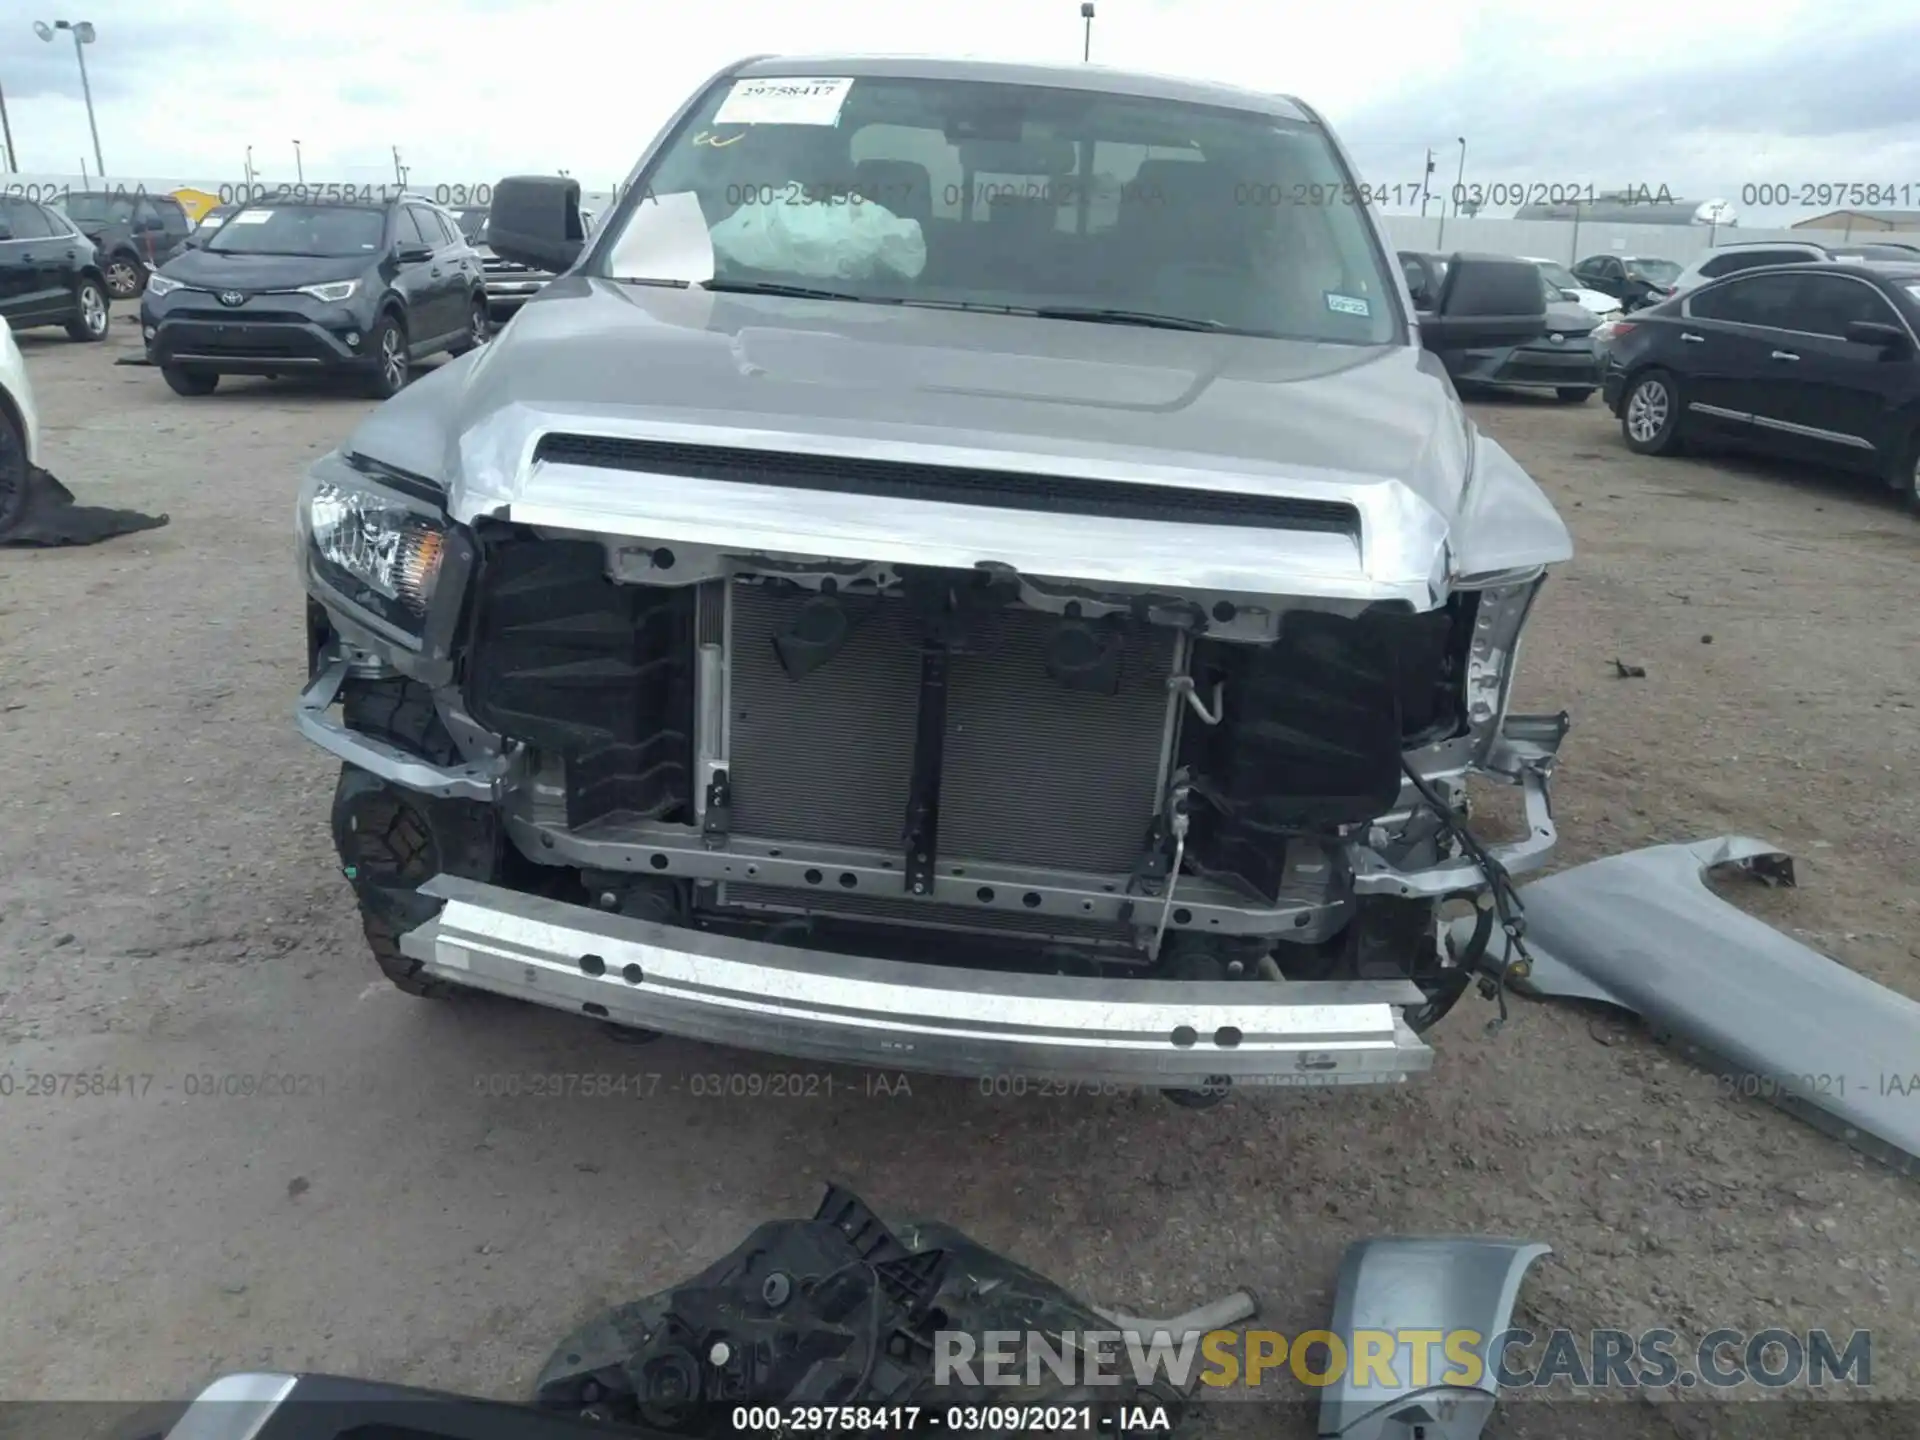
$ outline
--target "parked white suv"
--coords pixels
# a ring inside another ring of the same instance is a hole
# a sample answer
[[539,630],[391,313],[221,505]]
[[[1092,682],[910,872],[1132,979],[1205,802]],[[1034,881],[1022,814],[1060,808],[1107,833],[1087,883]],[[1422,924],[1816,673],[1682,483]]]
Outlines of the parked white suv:
[[1668,295],[1684,293],[1708,281],[1743,270],[1782,264],[1842,261],[1899,261],[1920,262],[1920,247],[1892,242],[1864,243],[1838,246],[1809,241],[1755,241],[1720,246],[1710,250],[1689,265],[1676,280]]

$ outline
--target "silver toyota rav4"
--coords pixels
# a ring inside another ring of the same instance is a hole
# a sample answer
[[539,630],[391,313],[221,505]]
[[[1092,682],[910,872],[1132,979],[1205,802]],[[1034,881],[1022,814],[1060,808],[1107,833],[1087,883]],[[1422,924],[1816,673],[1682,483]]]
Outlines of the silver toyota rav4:
[[[1526,262],[1461,254],[1431,312],[1416,315],[1364,187],[1328,127],[1300,101],[1180,79],[955,61],[813,57],[743,61],[702,86],[645,152],[615,208],[589,237],[574,181],[521,176],[496,187],[487,238],[499,255],[558,275],[491,344],[416,381],[313,467],[298,502],[311,674],[296,711],[304,734],[342,760],[333,831],[379,967],[413,994],[487,990],[641,1030],[889,1069],[1153,1086],[1190,1100],[1240,1086],[1395,1082],[1431,1065],[1421,1033],[1473,984],[1500,995],[1484,959],[1494,925],[1521,928],[1508,876],[1540,865],[1555,841],[1547,786],[1566,717],[1508,714],[1517,641],[1548,567],[1570,557],[1569,533],[1534,481],[1468,418],[1431,348],[1516,344],[1543,332],[1541,285]],[[1463,804],[1471,776],[1519,787],[1526,832],[1494,845],[1473,834]],[[1478,904],[1478,927],[1441,925],[1443,904]]]

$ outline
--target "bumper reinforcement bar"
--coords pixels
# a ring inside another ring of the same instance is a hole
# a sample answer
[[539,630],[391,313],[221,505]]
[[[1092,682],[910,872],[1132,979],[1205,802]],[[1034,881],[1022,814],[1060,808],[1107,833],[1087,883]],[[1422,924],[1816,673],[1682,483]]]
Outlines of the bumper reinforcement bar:
[[1158,1087],[1195,1087],[1218,1075],[1251,1087],[1394,1083],[1430,1069],[1433,1054],[1407,1027],[1398,1008],[1424,1002],[1410,982],[1195,982],[1038,976],[893,962],[783,946],[638,921],[442,874],[421,889],[448,902],[437,918],[402,936],[402,949],[440,979],[543,1005],[688,1038],[792,1056],[969,1077],[1004,1075]]

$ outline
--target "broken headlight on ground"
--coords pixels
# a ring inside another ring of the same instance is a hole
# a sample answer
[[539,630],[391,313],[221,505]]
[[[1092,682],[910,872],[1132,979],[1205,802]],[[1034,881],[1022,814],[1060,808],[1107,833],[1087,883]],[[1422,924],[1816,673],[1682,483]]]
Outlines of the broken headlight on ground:
[[420,633],[436,593],[447,546],[447,524],[444,514],[430,502],[368,484],[363,486],[343,479],[311,482],[302,497],[299,518],[304,539],[303,552],[312,577],[383,628],[411,639]]

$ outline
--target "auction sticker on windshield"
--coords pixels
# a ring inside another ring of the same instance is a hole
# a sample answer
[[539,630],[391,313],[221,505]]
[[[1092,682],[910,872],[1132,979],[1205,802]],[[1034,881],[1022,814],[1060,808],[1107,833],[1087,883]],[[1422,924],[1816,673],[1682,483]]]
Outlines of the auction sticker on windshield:
[[1327,291],[1325,297],[1327,308],[1332,312],[1366,317],[1371,315],[1371,307],[1369,301],[1364,298],[1345,295]]
[[737,80],[712,120],[715,126],[770,124],[835,126],[853,82],[851,78],[766,77]]
[[270,220],[274,212],[270,210],[246,210],[233,216],[230,223],[235,225],[256,224],[263,224]]

